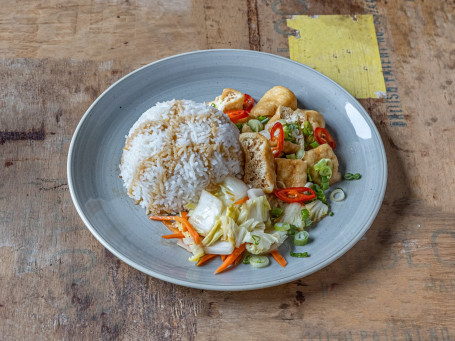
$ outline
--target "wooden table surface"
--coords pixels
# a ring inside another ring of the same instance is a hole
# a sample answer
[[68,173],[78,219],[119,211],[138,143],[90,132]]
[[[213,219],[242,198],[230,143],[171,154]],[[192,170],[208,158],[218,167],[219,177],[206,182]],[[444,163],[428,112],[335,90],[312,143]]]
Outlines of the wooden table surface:
[[[0,340],[230,340],[455,340],[455,185],[455,106],[455,1],[358,0],[354,1],[282,0],[160,0],[66,0],[0,0]],[[286,26],[286,19],[297,14],[373,14],[389,98],[360,100],[380,130],[387,151],[389,178],[384,203],[374,223],[363,239],[343,257],[317,273],[288,284],[272,288],[246,292],[215,292],[185,288],[150,277],[130,267],[109,253],[86,229],[71,201],[66,178],[66,158],[72,133],[87,108],[110,84],[138,67],[167,56],[200,49],[231,48],[259,50],[289,57],[288,35],[295,33]]]

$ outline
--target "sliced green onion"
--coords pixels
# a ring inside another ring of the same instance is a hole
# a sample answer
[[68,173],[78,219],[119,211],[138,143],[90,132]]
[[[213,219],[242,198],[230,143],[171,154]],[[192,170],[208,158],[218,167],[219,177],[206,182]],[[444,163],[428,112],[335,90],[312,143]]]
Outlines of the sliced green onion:
[[245,264],[250,264],[250,260],[251,256],[252,255],[248,254],[243,258],[242,263]]
[[287,123],[285,119],[281,119],[276,122],[280,122],[283,126],[284,127]]
[[243,124],[239,123],[236,124],[236,125],[240,132],[242,132],[243,126]]
[[283,209],[279,207],[276,207],[271,210],[270,214],[272,218],[277,218],[283,214]]
[[319,143],[315,141],[315,142],[310,143],[310,146],[313,148],[315,148],[319,146]]
[[301,212],[301,216],[303,223],[304,221],[305,227],[307,227],[311,226],[312,222],[311,218],[310,220],[310,215],[308,209],[302,209]]
[[215,103],[211,103],[211,106],[216,108],[216,104]]
[[334,212],[330,211],[332,212],[328,212],[330,213],[327,215],[332,216],[334,215]]
[[261,268],[267,266],[269,263],[270,262],[268,257],[267,256],[253,255],[249,258],[250,265],[254,267]]
[[316,194],[317,199],[323,202],[324,203],[326,203],[326,198],[323,190],[319,185],[315,184],[314,183],[312,188],[313,190]]
[[258,132],[263,130],[263,126],[261,122],[259,120],[255,119],[252,119],[248,121],[248,125],[254,132]]
[[295,235],[296,229],[298,227],[294,226],[296,225],[290,224],[291,227],[290,228],[288,231],[288,235]]
[[300,258],[304,258],[309,257],[308,253],[306,252],[302,253],[298,253],[290,252],[290,256]]
[[296,154],[296,158],[299,159],[303,159],[304,155],[305,155],[305,151],[304,149],[300,149]]
[[313,181],[312,178],[311,174],[310,173],[310,168],[312,167],[308,167],[307,170],[307,180],[311,182]]
[[296,155],[294,154],[289,154],[285,156],[287,157],[285,158],[290,159],[296,159]]
[[313,129],[309,121],[305,121],[303,131],[304,136],[309,136],[313,135]]
[[344,175],[344,179],[347,180],[359,180],[361,178],[361,174],[359,173],[351,174],[353,173],[347,173]]
[[267,117],[268,118],[263,119],[259,119],[259,121],[262,122],[260,123],[264,125],[271,119]]
[[301,231],[297,233],[296,233],[294,237],[294,245],[299,246],[303,246],[307,244],[308,243],[309,233],[306,231]]
[[344,200],[346,196],[344,192],[341,188],[336,188],[330,195],[330,200],[337,202],[343,201]]
[[255,245],[259,245],[259,243],[261,239],[262,238],[256,235],[252,235],[252,240],[253,238],[254,242]]
[[274,225],[274,229],[278,231],[286,231],[290,230],[291,226],[291,224],[287,223],[280,222],[275,224]]
[[257,118],[257,119],[261,121],[266,119],[267,118],[269,117],[265,116],[262,115]]
[[327,176],[321,176],[321,182],[322,190],[324,191],[328,189],[329,189],[329,177]]

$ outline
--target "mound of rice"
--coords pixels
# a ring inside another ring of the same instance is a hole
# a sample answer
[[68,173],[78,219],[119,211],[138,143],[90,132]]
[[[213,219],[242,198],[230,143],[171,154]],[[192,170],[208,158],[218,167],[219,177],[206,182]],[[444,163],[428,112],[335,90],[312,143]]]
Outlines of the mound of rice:
[[147,210],[147,214],[177,213],[182,211],[187,203],[198,201],[201,191],[221,182],[228,175],[239,177],[243,176],[243,152],[239,142],[239,130],[224,113],[204,104],[186,100],[174,100],[166,102],[158,103],[143,114],[128,132],[120,166],[121,176],[129,196]]

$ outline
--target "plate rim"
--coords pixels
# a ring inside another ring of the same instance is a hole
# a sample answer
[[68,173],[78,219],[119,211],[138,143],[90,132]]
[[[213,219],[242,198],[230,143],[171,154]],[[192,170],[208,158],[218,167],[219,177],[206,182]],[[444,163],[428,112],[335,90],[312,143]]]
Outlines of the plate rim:
[[[85,112],[73,133],[68,151],[67,160],[67,175],[69,191],[74,205],[80,217],[88,229],[97,240],[110,252],[124,262],[136,269],[148,275],[164,281],[183,286],[198,289],[220,291],[245,291],[266,288],[283,284],[308,276],[324,268],[338,259],[351,249],[365,234],[369,229],[374,221],[378,213],[383,201],[387,185],[387,178],[388,174],[386,153],[381,136],[374,122],[368,113],[356,98],[351,95],[347,90],[333,80],[316,70],[308,66],[285,57],[265,52],[240,49],[207,49],[191,51],[170,56],[152,62],[130,72],[115,82],[100,94]],[[270,58],[274,58],[294,64],[304,68],[331,82],[337,89],[342,91],[349,99],[357,104],[360,109],[362,116],[369,124],[377,141],[381,156],[382,166],[382,175],[379,199],[376,203],[360,233],[353,238],[334,254],[311,268],[301,272],[278,279],[256,283],[249,285],[223,285],[203,284],[189,280],[182,280],[150,270],[133,261],[110,245],[97,231],[95,227],[91,224],[82,209],[77,199],[72,176],[72,158],[77,138],[81,128],[94,106],[113,88],[123,81],[144,69],[165,61],[184,57],[190,55],[200,54],[201,55],[207,53],[241,53],[256,55],[262,55]]]

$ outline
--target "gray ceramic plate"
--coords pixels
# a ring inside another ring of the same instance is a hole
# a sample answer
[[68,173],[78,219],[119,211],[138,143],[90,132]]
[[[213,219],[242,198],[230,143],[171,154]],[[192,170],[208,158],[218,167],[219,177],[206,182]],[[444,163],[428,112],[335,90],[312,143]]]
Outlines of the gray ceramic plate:
[[[339,85],[316,71],[299,63],[275,55],[242,50],[208,50],[183,54],[161,60],[134,71],[117,82],[104,92],[85,113],[74,134],[68,154],[68,178],[71,195],[79,214],[93,235],[111,252],[126,263],[147,274],[166,281],[190,287],[215,290],[245,290],[268,287],[288,282],[308,275],[326,266],[347,252],[364,234],[372,223],[380,207],[385,190],[387,173],[385,153],[380,136],[372,121],[361,105]],[[299,250],[308,252],[312,257],[303,259],[289,257],[290,243],[286,243],[280,249],[289,262],[283,269],[274,260],[267,268],[257,269],[244,265],[215,276],[214,271],[221,261],[217,258],[201,268],[187,261],[189,254],[171,241],[163,240],[160,236],[169,232],[161,223],[149,221],[144,210],[134,204],[126,194],[119,176],[119,164],[126,135],[133,124],[143,112],[157,102],[174,99],[189,99],[201,102],[215,98],[225,88],[234,88],[250,94],[257,100],[274,85],[281,85],[293,90],[299,101],[299,107],[314,109],[322,113],[337,143],[336,151],[343,171],[362,173],[361,181],[343,182],[339,184],[347,194],[346,201],[331,204],[335,215],[326,218],[311,231],[312,242]]]

